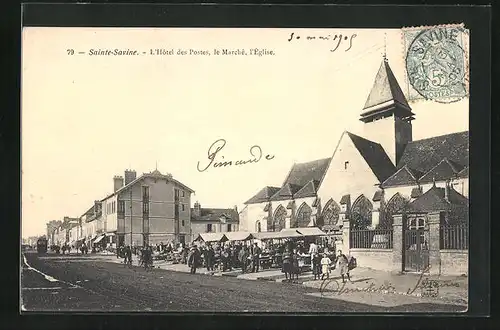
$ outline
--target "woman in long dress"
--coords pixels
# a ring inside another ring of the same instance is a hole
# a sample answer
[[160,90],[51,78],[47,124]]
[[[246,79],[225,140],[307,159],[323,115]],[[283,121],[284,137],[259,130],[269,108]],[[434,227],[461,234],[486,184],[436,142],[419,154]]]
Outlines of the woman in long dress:
[[352,281],[350,279],[348,264],[349,264],[349,260],[347,256],[345,254],[344,255],[340,249],[338,252],[338,254],[337,261],[342,279],[343,283],[345,283],[345,275],[347,275],[347,277],[348,281]]

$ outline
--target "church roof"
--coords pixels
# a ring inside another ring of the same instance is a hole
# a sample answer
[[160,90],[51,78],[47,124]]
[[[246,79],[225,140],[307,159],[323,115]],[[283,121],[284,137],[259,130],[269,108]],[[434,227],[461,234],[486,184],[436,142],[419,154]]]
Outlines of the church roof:
[[294,198],[298,198],[315,197],[319,186],[320,181],[316,180],[311,180],[294,195]]
[[469,135],[468,131],[464,131],[415,141],[408,143],[398,164],[398,169],[406,165],[410,168],[415,169],[421,172],[426,173],[434,167],[445,158],[452,162],[457,166],[463,167],[468,166],[469,160]]
[[451,178],[456,176],[462,168],[461,166],[451,161],[450,162],[446,157],[433,168],[420,178],[419,183],[427,183],[435,181],[444,181]]
[[392,106],[396,105],[400,108],[404,109],[407,115],[412,115],[410,107],[389,65],[388,61],[384,59],[375,78],[373,85],[365,104],[362,115],[363,117],[383,109],[388,106]]
[[469,176],[469,168],[468,166],[466,167],[458,173],[458,175],[460,178],[464,178]]
[[269,201],[272,196],[281,189],[278,187],[267,186],[262,189],[255,195],[243,204],[256,204],[264,202]]
[[301,186],[295,184],[287,183],[285,184],[284,184],[282,188],[277,191],[270,199],[275,201],[280,200],[286,200],[291,199],[294,197],[295,193],[299,191],[301,188]]
[[411,192],[410,197],[413,198],[417,198],[421,196],[422,195],[422,191],[421,187],[414,187]]
[[387,187],[403,185],[412,185],[417,183],[419,178],[422,176],[422,173],[416,170],[411,169],[407,166],[405,166],[396,171],[396,172],[383,182],[382,187]]
[[379,181],[382,182],[394,173],[395,168],[391,161],[380,144],[371,141],[361,137],[349,132],[347,132],[352,141],[357,149],[365,160]]
[[439,188],[433,185],[433,187],[409,204],[409,207],[412,212],[420,212],[425,213],[435,211],[448,211],[456,207],[467,207],[468,203],[468,199],[464,196],[457,192],[451,187],[449,187],[448,200],[446,200],[445,193],[445,188]]
[[296,185],[302,187],[312,180],[322,181],[321,180],[329,164],[330,158],[325,158],[304,163],[298,163],[294,164],[285,181],[283,185],[290,184]]

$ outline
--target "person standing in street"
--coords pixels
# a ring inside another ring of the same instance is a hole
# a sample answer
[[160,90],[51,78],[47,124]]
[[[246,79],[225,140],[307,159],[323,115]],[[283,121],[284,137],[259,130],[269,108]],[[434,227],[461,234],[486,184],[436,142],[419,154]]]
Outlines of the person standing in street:
[[337,261],[342,279],[343,283],[345,283],[345,275],[347,275],[348,282],[349,281],[351,281],[349,271],[349,261],[348,257],[344,254],[343,254],[342,250],[339,250],[338,253]]
[[292,257],[288,247],[287,247],[283,253],[282,256],[282,270],[285,275],[285,281],[287,282],[292,280]]
[[193,247],[192,247],[187,261],[190,268],[190,272],[191,274],[195,274],[196,272],[196,270],[200,262],[201,258],[200,252],[196,246],[194,244]]
[[312,242],[309,247],[309,254],[310,254],[312,258],[314,254],[318,253],[318,246],[313,242]]
[[247,251],[247,248],[244,246],[240,251],[238,257],[238,259],[241,265],[242,273],[246,273],[247,269],[247,260],[249,255]]
[[298,281],[298,277],[300,272],[299,262],[299,258],[297,249],[294,249],[292,255],[292,280]]
[[320,279],[321,267],[321,258],[319,254],[319,253],[315,252],[311,260],[313,273],[314,277],[314,280],[319,279]]
[[253,261],[252,268],[252,272],[259,272],[260,258],[261,250],[257,243],[254,243],[254,245],[252,253]]
[[322,258],[321,261],[322,274],[321,279],[323,280],[325,277],[326,274],[326,278],[329,279],[330,267],[331,261],[327,254],[328,253],[324,253]]
[[207,270],[208,272],[214,271],[214,261],[215,253],[213,248],[210,244],[207,249],[205,251],[205,258]]

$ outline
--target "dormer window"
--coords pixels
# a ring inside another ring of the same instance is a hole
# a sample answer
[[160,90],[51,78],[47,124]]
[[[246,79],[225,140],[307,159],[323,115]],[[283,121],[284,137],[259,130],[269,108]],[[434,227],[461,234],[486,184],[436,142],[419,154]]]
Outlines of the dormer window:
[[345,161],[344,163],[344,167],[346,171],[347,170],[349,163],[349,161]]

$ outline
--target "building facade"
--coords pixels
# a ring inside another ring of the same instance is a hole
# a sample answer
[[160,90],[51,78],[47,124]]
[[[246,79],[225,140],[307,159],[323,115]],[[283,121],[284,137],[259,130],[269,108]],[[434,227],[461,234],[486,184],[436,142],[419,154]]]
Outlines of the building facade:
[[191,241],[197,238],[199,234],[203,233],[220,232],[230,232],[239,231],[239,215],[236,205],[233,209],[215,208],[202,208],[199,202],[195,202],[194,206],[191,210]]
[[157,170],[137,177],[136,172],[131,170],[126,170],[124,177],[116,175],[113,179],[113,192],[104,198],[95,202],[93,207],[89,208],[82,216],[83,227],[82,232],[89,242],[115,247],[121,245],[142,246],[146,244],[156,244],[162,242],[166,243],[172,241],[184,243],[190,239],[191,195],[194,191],[185,185],[174,179],[170,174],[164,175]]
[[[396,214],[403,213],[405,207],[418,199],[432,189],[448,189],[468,200],[468,188],[469,144],[468,132],[459,132],[418,140],[412,139],[412,122],[417,116],[412,111],[386,59],[384,59],[375,78],[374,84],[359,118],[363,123],[363,137],[346,131],[342,135],[331,157],[300,164],[294,164],[281,187],[265,187],[246,202],[246,206],[241,213],[241,227],[249,231],[278,231],[285,228],[316,226],[331,232],[335,232],[343,238],[344,247],[349,251],[352,247],[352,231],[390,229],[395,225],[393,219]],[[424,219],[422,228],[429,226]],[[442,209],[435,209],[440,212],[448,212]],[[350,230],[341,230],[347,225]],[[380,268],[387,268],[386,262]],[[345,232],[351,232],[346,238]]]

